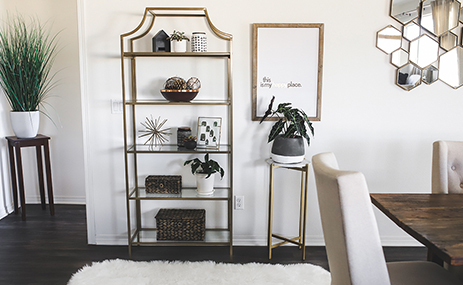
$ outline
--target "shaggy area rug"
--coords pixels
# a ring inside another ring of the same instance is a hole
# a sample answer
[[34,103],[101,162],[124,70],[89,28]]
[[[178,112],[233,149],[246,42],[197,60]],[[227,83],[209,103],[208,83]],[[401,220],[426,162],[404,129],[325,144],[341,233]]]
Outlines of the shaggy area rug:
[[257,285],[262,284],[270,285],[285,284],[324,285],[330,285],[330,273],[321,267],[309,264],[301,264],[279,265],[251,263],[247,264],[230,264],[210,262],[169,262],[163,261],[139,262],[115,259],[94,263],[90,266],[83,267],[69,279],[68,285],[100,285],[104,284],[119,285],[149,285],[160,284],[167,285],[174,284],[178,285],[193,284],[207,285],[228,284],[238,285],[249,284]]

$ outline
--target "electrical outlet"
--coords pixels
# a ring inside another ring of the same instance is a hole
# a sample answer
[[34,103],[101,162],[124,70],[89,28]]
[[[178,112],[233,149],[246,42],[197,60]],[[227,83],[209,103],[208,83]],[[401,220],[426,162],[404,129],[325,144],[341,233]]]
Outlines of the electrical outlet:
[[118,114],[123,113],[123,105],[122,100],[116,100],[112,99],[111,102],[111,113],[114,114]]
[[235,196],[235,201],[234,199],[235,205],[235,210],[244,210],[244,196]]

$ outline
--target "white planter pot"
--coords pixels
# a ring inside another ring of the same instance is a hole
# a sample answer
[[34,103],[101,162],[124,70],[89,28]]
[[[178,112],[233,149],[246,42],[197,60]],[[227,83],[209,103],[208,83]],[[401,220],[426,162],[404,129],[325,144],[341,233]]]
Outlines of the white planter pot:
[[171,41],[171,52],[186,52],[187,48],[187,42],[186,40],[178,41],[175,40]]
[[39,111],[26,112],[12,111],[10,114],[11,125],[16,137],[21,138],[32,138],[37,136],[39,125],[40,116]]
[[208,178],[206,179],[207,174],[197,173],[194,175],[196,176],[197,190],[198,195],[202,196],[206,196],[214,194],[214,190],[213,185],[214,187],[215,174],[213,174]]

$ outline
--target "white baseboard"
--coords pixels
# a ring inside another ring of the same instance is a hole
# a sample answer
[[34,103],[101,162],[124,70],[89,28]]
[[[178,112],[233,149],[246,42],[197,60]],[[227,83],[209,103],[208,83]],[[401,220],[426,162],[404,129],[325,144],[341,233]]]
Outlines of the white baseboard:
[[[78,196],[71,197],[67,196],[66,197],[62,196],[55,196],[54,199],[54,204],[61,204],[82,205],[86,205],[86,201],[85,196],[80,197]],[[10,214],[14,211],[14,206],[12,201],[11,204],[6,205],[5,207],[1,207],[0,210],[0,220],[4,218]],[[39,204],[41,203],[40,198],[39,196],[26,196],[26,204]],[[48,204],[48,200],[46,200],[47,205]]]
[[[399,237],[389,237],[381,238],[382,242],[382,246],[401,247],[419,247],[424,245],[411,238],[401,236]],[[234,237],[233,242],[234,246],[267,246],[267,238],[262,236],[255,236],[241,235]],[[118,235],[102,234],[95,237],[96,242],[95,245],[127,245],[127,235]],[[322,236],[306,236],[306,246],[324,246],[324,240]]]
[[[54,196],[54,204],[69,204],[84,205],[86,204],[86,200],[85,196]],[[40,196],[26,196],[26,204],[30,203],[31,204],[39,204],[41,203]],[[48,201],[46,197],[46,201],[48,204]]]
[[6,208],[1,207],[3,208],[0,209],[0,220],[7,216],[14,211],[14,207],[13,204],[6,205]]
[[382,246],[399,247],[422,247],[425,246],[413,238],[411,237],[405,236],[395,236],[397,237],[391,236],[387,236],[389,237],[381,237],[381,240]]

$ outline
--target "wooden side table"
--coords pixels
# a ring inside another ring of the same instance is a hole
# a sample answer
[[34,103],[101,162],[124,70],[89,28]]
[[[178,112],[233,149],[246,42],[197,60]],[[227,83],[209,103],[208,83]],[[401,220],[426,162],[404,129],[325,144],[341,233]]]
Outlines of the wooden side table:
[[[6,137],[8,144],[13,196],[15,209],[14,210],[15,214],[17,214],[19,209],[18,204],[18,184],[19,186],[19,191],[22,215],[22,220],[26,220],[25,194],[24,189],[24,184],[22,167],[21,148],[24,147],[35,147],[36,151],[38,174],[42,209],[46,208],[45,203],[44,176],[43,172],[42,151],[42,145],[44,149],[44,156],[48,193],[49,206],[51,215],[54,216],[54,208],[52,183],[51,168],[49,150],[49,141],[50,137],[38,134],[35,138],[18,138],[15,136]],[[17,176],[16,178],[15,162],[16,161]],[[16,155],[16,160],[15,159],[15,153]]]
[[[268,233],[268,241],[269,259],[272,259],[272,249],[288,243],[292,243],[302,248],[302,260],[305,260],[305,248],[306,226],[307,201],[308,191],[308,180],[309,162],[305,160],[303,162],[294,164],[282,164],[276,163],[271,159],[267,159],[266,162],[270,165],[269,200],[269,210]],[[278,168],[283,168],[302,172],[301,173],[301,188],[300,207],[299,230],[299,236],[292,238],[285,237],[273,233],[273,204],[274,182],[274,170]],[[281,242],[272,245],[272,238],[276,238],[282,240]]]

